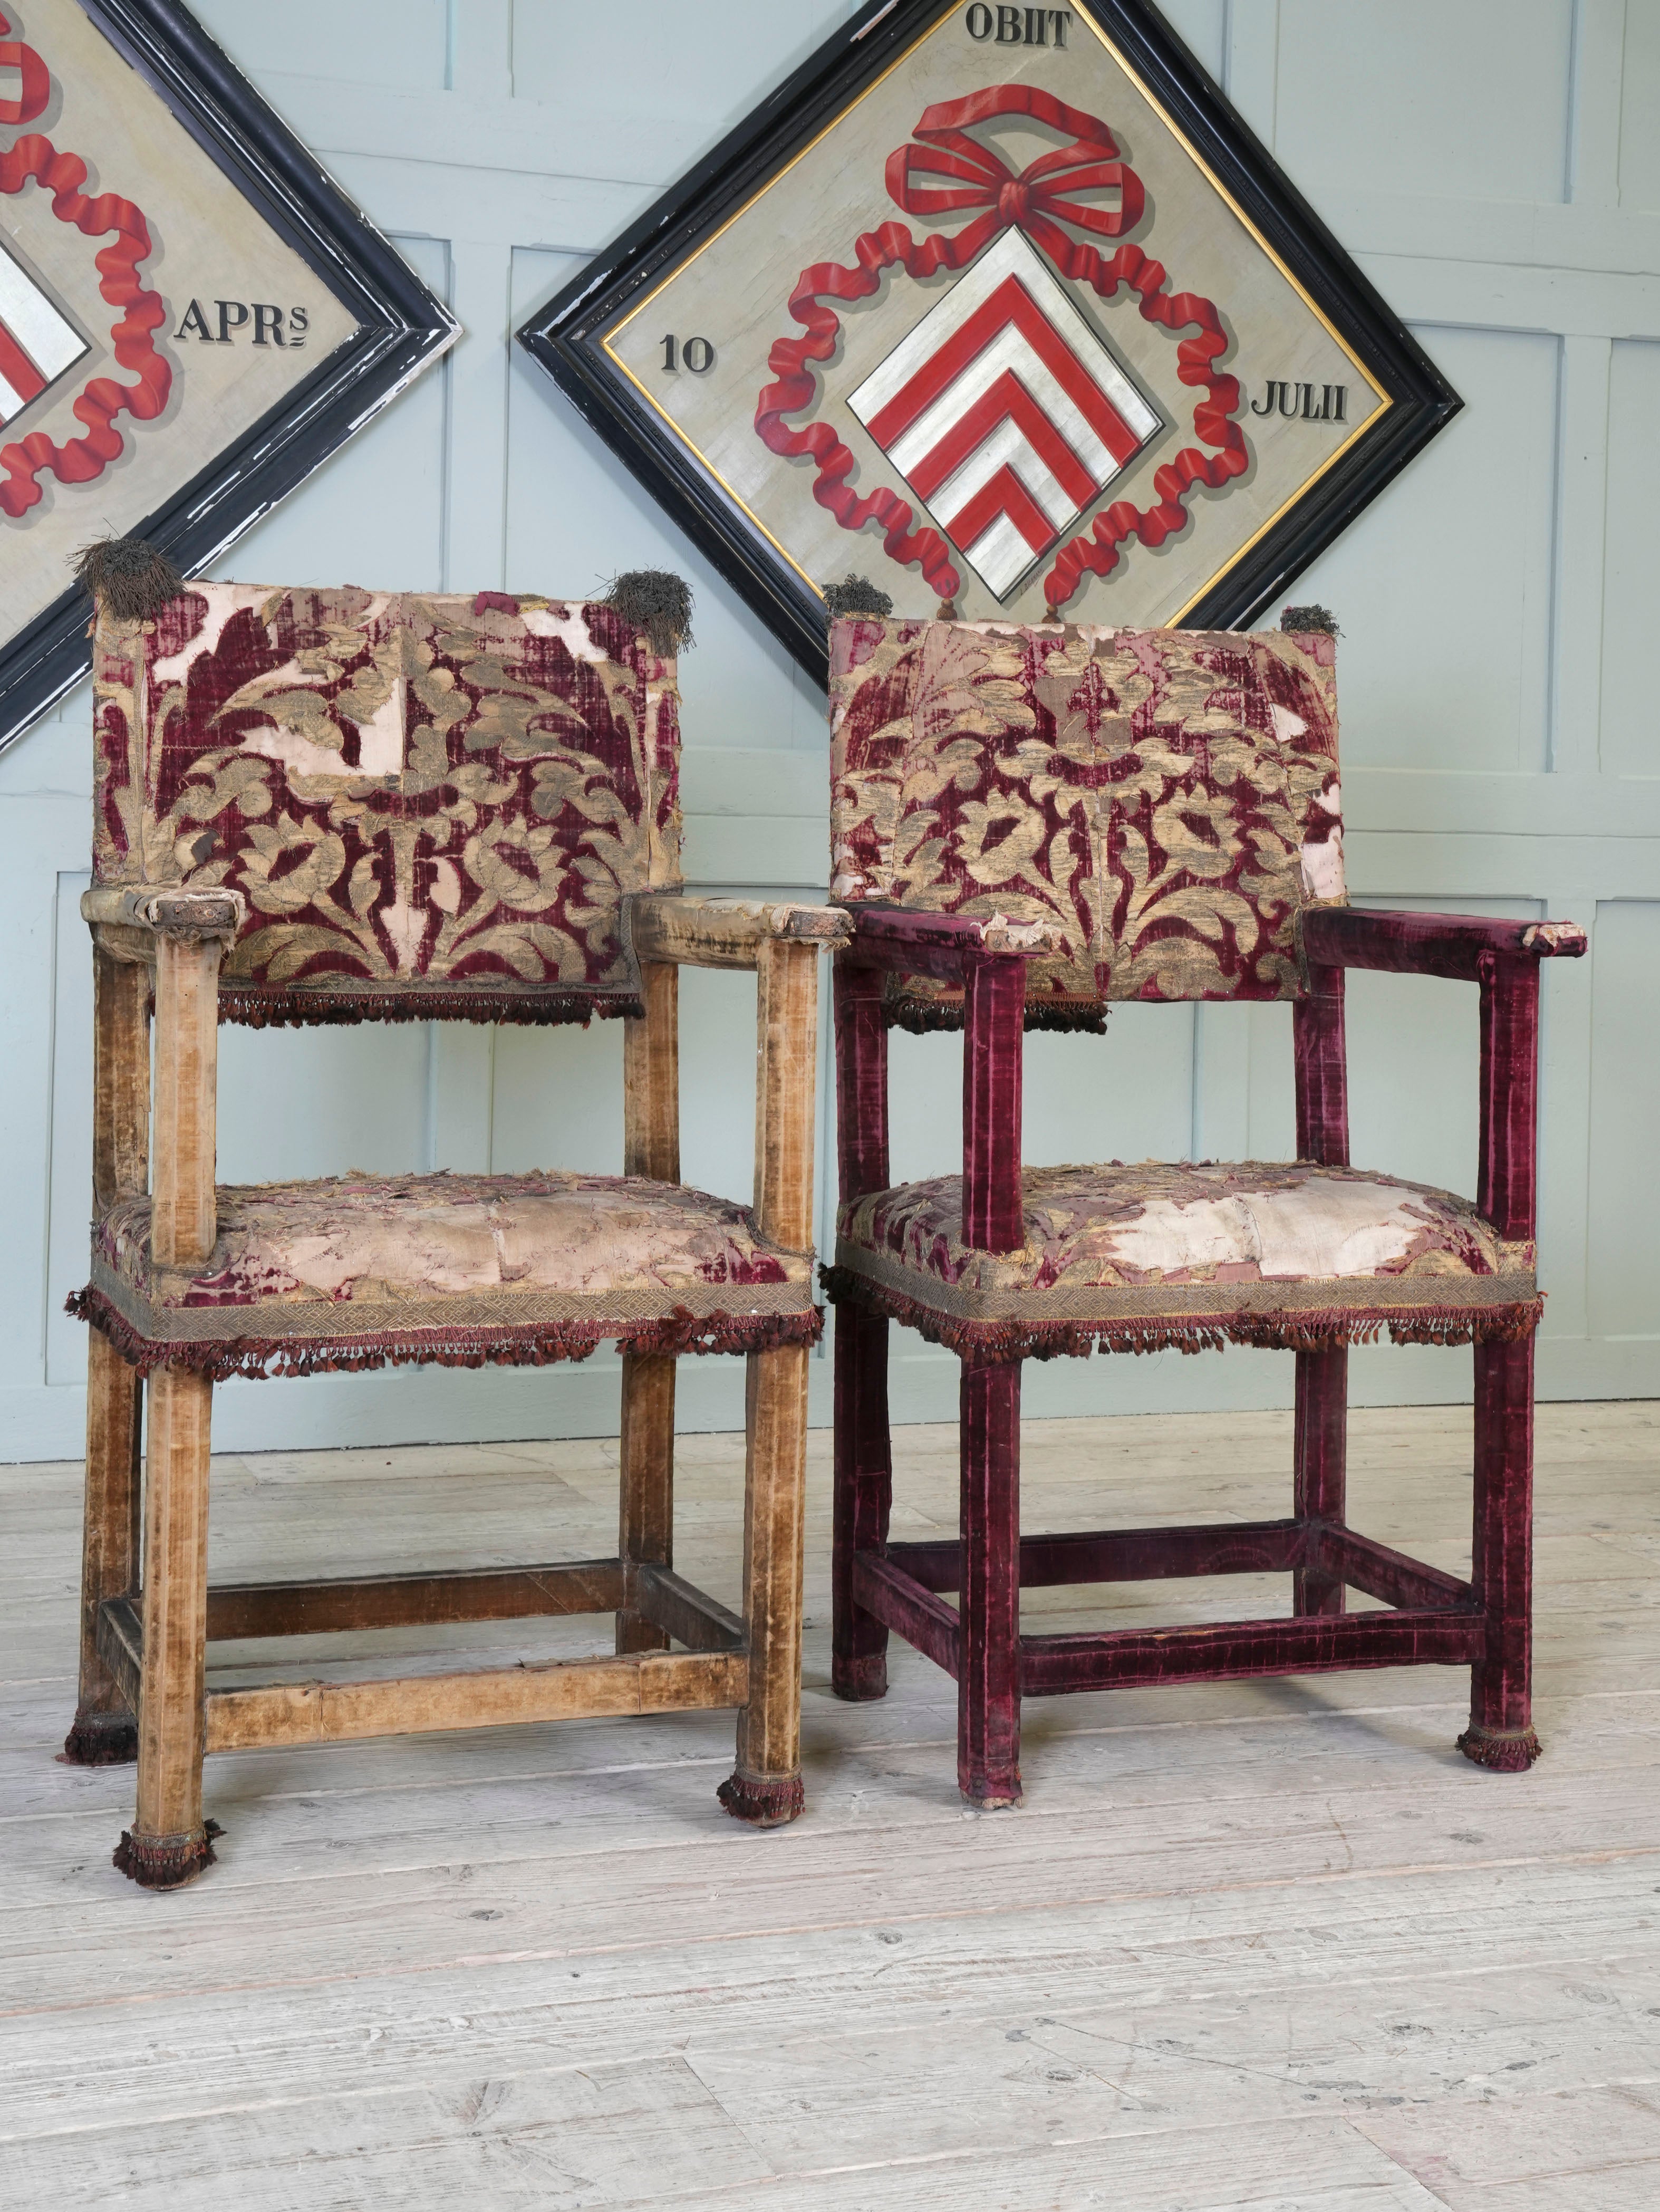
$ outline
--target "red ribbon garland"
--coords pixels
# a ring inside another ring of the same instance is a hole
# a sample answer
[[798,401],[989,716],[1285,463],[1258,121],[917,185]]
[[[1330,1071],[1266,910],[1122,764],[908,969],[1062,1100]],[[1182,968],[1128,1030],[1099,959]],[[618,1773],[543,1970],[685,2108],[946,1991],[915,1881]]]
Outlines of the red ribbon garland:
[[75,154],[59,153],[44,136],[31,133],[0,155],[0,192],[15,193],[32,178],[53,193],[53,214],[92,238],[113,230],[118,239],[94,257],[105,301],[124,311],[111,331],[115,359],[137,380],[129,386],[106,377],[93,377],[74,403],[73,412],[87,427],[88,435],[56,446],[42,430],[0,448],[0,513],[16,520],[43,498],[39,476],[44,468],[68,484],[93,481],[124,449],[124,440],[113,420],[124,410],[142,422],[159,416],[167,404],[173,371],[151,343],[151,333],[166,321],[162,295],[144,288],[137,271],[152,250],[146,219],[136,204],[109,192],[90,200],[80,191],[87,178],[87,164]]
[[[1044,585],[1051,610],[1067,604],[1087,573],[1109,574],[1131,536],[1153,547],[1186,523],[1185,499],[1195,483],[1218,488],[1250,465],[1244,434],[1232,418],[1240,402],[1238,380],[1212,368],[1232,343],[1212,302],[1197,294],[1166,295],[1164,267],[1127,243],[1105,260],[1094,245],[1071,238],[1062,225],[1112,239],[1133,228],[1144,212],[1144,191],[1105,124],[1036,87],[1007,84],[928,108],[916,127],[914,143],[895,150],[885,166],[888,192],[906,213],[930,216],[976,208],[986,210],[957,234],[916,240],[903,225],[889,222],[857,238],[853,268],[825,262],[803,270],[788,304],[807,336],[778,340],[768,358],[775,381],[760,392],[754,428],[769,449],[787,457],[808,454],[817,465],[813,496],[851,532],[873,519],[884,526],[884,550],[902,565],[916,565],[941,599],[954,598],[960,580],[945,541],[930,527],[912,532],[911,505],[884,488],[861,500],[846,483],[856,458],[827,422],[792,428],[784,417],[813,404],[817,387],[811,365],[833,355],[841,326],[825,299],[851,302],[875,292],[884,269],[900,264],[914,278],[966,265],[1003,229],[1016,224],[1069,280],[1088,283],[1104,299],[1127,285],[1138,295],[1142,318],[1172,330],[1194,325],[1199,334],[1178,344],[1178,378],[1207,394],[1194,410],[1194,431],[1215,453],[1187,447],[1154,473],[1157,503],[1144,510],[1118,501],[1062,550]],[[1038,158],[1016,177],[994,152],[966,136],[966,127],[1015,114],[1075,133],[1073,143]],[[1106,188],[1118,190],[1117,210],[1094,208],[1069,195]]]

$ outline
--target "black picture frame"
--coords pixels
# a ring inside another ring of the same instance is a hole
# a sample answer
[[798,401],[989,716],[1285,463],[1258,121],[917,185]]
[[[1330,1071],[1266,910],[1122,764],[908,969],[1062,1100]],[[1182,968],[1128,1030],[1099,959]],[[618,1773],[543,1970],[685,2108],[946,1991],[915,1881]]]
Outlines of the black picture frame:
[[[519,329],[518,340],[809,674],[826,682],[826,627],[822,601],[693,453],[607,363],[599,337],[892,64],[911,42],[961,5],[961,0],[869,0],[707,155]],[[1245,628],[1294,580],[1463,406],[1462,399],[1148,0],[1068,0],[1112,39],[1324,315],[1354,349],[1394,404],[1183,616],[1186,627]]]
[[[166,553],[186,576],[198,573],[316,469],[459,334],[460,325],[317,161],[196,19],[175,0],[78,0],[84,14],[155,92],[221,172],[358,320],[358,333],[320,362],[314,373],[131,531]],[[3,750],[80,681],[90,667],[88,599],[74,584],[42,614],[0,647],[0,750]]]

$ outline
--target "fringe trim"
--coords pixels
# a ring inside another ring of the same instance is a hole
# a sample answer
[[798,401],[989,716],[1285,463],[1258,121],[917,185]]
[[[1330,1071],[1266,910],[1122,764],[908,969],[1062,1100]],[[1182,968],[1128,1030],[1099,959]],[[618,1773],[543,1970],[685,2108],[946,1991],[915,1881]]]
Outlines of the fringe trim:
[[571,991],[542,994],[474,990],[463,986],[403,992],[348,992],[315,988],[278,989],[232,981],[221,981],[219,991],[220,1020],[252,1028],[459,1019],[482,1024],[557,1025],[579,1024],[585,1029],[592,1018],[643,1018],[645,1006],[637,995]]
[[1531,1728],[1518,1731],[1493,1731],[1473,1723],[1457,1739],[1457,1747],[1470,1761],[1491,1771],[1504,1772],[1525,1772],[1541,1755],[1542,1747],[1536,1732]]
[[784,1780],[763,1780],[744,1775],[740,1770],[718,1786],[718,1799],[730,1815],[753,1826],[764,1828],[785,1825],[799,1817],[804,1809],[804,1784],[799,1772]]
[[88,1766],[106,1766],[132,1763],[137,1759],[137,1731],[136,1719],[124,1713],[77,1713],[60,1754],[63,1763]]
[[948,1316],[842,1267],[820,1267],[820,1282],[830,1304],[853,1302],[917,1330],[925,1340],[962,1355],[991,1363],[1087,1356],[1095,1352],[1143,1353],[1174,1349],[1186,1355],[1234,1345],[1261,1348],[1320,1351],[1376,1341],[1386,1326],[1393,1342],[1449,1346],[1523,1340],[1535,1331],[1543,1313],[1543,1297],[1517,1304],[1470,1308],[1431,1307],[1404,1315],[1346,1308],[1183,1319],[1166,1316],[1091,1322],[1032,1322],[963,1320]]
[[[962,996],[939,998],[900,992],[883,999],[882,1012],[886,1024],[916,1034],[960,1031],[964,1024]],[[1107,1024],[1106,1006],[1074,1001],[1057,1002],[1027,999],[1024,1012],[1024,1030],[1106,1035]]]
[[124,1830],[111,1863],[141,1886],[157,1890],[173,1889],[191,1881],[217,1860],[212,1841],[224,1832],[219,1823],[209,1820],[198,1832],[159,1838],[140,1837]]
[[178,1341],[142,1335],[98,1289],[90,1285],[68,1297],[64,1310],[100,1329],[121,1357],[142,1376],[164,1368],[191,1370],[216,1382],[233,1378],[276,1379],[411,1364],[476,1369],[491,1365],[536,1366],[587,1358],[603,1343],[615,1342],[621,1353],[639,1357],[743,1353],[820,1340],[824,1310],[815,1306],[798,1314],[694,1316],[682,1306],[657,1322],[608,1326],[603,1321],[543,1323],[512,1336],[486,1327],[367,1333],[363,1336],[323,1340],[247,1336],[227,1340]]

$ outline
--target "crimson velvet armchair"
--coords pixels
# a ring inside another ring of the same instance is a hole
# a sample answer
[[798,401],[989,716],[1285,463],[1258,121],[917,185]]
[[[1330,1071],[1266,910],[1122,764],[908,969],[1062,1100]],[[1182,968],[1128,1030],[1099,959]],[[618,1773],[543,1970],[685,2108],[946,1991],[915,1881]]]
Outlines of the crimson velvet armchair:
[[[886,620],[841,618],[832,635],[833,890],[855,925],[835,971],[840,1200],[829,1295],[836,1304],[833,1687],[850,1700],[884,1694],[888,1635],[896,1631],[958,1680],[960,1788],[976,1807],[1019,1802],[1021,1698],[1075,1690],[1408,1663],[1469,1664],[1473,1705],[1459,1747],[1478,1765],[1515,1771],[1538,1755],[1530,1705],[1531,1464],[1536,1278],[1536,1106],[1540,961],[1585,949],[1573,925],[1357,911],[1344,903],[1333,637],[1314,631],[1233,635]],[[1024,1359],[1234,1344],[1286,1348],[1296,1355],[1292,1512],[1261,1522],[1043,1535],[1019,1527],[1020,1395]],[[1293,1012],[1296,1161],[1021,1166],[1021,1038],[1027,1027],[1100,1030],[1110,1000],[1288,1000]],[[1481,1035],[1481,1165],[1474,1202],[1349,1163],[1343,985],[1350,967],[1459,978],[1475,987]],[[1474,1562],[1468,1579],[1408,1559],[1347,1525],[1344,1481],[1348,1346],[1387,1330],[1396,1341],[1475,1345]],[[960,1356],[961,1531],[958,1541],[889,1542],[888,1327],[897,1320]],[[1287,1574],[1289,1616],[1160,1630],[1022,1634],[1021,1587],[1239,1572]],[[892,1185],[887,1120],[887,1035],[894,1024],[964,1029],[961,1173]],[[1381,1604],[1348,1612],[1350,1589]]]
[[[195,584],[137,620],[101,608],[96,630],[94,884],[82,903],[95,945],[95,1123],[91,1281],[70,1304],[91,1323],[81,1698],[65,1755],[88,1764],[137,1759],[137,1810],[115,1863],[147,1887],[188,1881],[215,1856],[201,1793],[204,1752],[596,1714],[736,1707],[737,1768],[719,1794],[730,1813],[769,1826],[801,1810],[798,1730],[803,1478],[808,1350],[818,1334],[810,1248],[816,952],[849,927],[831,908],[681,896],[675,657],[613,605],[484,594],[474,599]],[[477,1572],[446,1571],[209,1588],[206,1571],[210,1410],[215,1382],[419,1362],[467,1366],[580,1360],[607,1342],[622,1353],[620,1539],[615,1557]],[[362,1175],[233,1188],[215,1183],[216,1025],[449,1019],[553,1024],[606,1017],[623,1022],[622,1174]],[[206,1649],[215,1639],[610,1611],[615,1656],[377,1680],[212,1684]],[[679,1182],[676,970],[685,962],[754,970],[759,1006],[754,1206],[709,1195]],[[734,1351],[748,1355],[742,1617],[692,1587],[672,1569],[672,1455],[676,1357]],[[141,1480],[141,1405],[148,1392],[148,1454]]]

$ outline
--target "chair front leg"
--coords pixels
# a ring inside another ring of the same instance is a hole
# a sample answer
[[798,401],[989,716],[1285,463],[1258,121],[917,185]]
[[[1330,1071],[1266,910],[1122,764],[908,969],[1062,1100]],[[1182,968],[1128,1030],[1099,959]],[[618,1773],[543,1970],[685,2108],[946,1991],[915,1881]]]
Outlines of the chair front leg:
[[801,1638],[809,1346],[786,1344],[748,1355],[744,1582],[749,1696],[738,1723],[736,1771],[717,1793],[730,1814],[756,1826],[769,1827],[791,1822],[805,1808],[800,1757]]
[[1486,1654],[1472,1670],[1471,1723],[1457,1746],[1472,1762],[1500,1771],[1524,1771],[1539,1757],[1541,1747],[1531,1721],[1530,1686],[1534,1336],[1518,1342],[1478,1344],[1475,1349],[1475,1509],[1472,1583],[1486,1615]]
[[832,1559],[833,1614],[832,1687],[838,1697],[849,1701],[874,1700],[886,1694],[888,1632],[884,1625],[855,1603],[852,1594],[853,1561],[858,1553],[883,1552],[888,1540],[892,1498],[892,1461],[888,1393],[889,1324],[887,1319],[849,1301],[837,1310],[834,1350],[834,1455]]
[[[136,1814],[115,1853],[114,1864],[144,1887],[170,1888],[191,1881],[213,1860],[212,1826],[202,1818],[201,1772],[204,1749],[208,1514],[212,1384],[188,1369],[161,1370],[151,1380],[146,1483]],[[156,969],[154,1185],[151,1212],[151,1255],[158,1270],[197,1267],[209,1260],[217,1236],[215,1164],[218,975],[224,930],[211,914],[197,921],[182,899],[183,914],[159,928]]]
[[1021,1362],[979,1362],[965,1357],[960,1381],[960,1631],[959,1698],[959,1783],[966,1802],[982,1810],[1018,1805],[1022,1797],[1020,1771],[1020,1541],[1019,1479]]
[[137,1804],[133,1826],[122,1836],[112,1863],[143,1887],[171,1889],[193,1880],[215,1858],[211,1838],[218,1828],[202,1819],[202,1769],[204,1745],[208,1510],[212,1384],[186,1370],[158,1371],[151,1381],[142,1604],[143,1640],[139,1724]]

